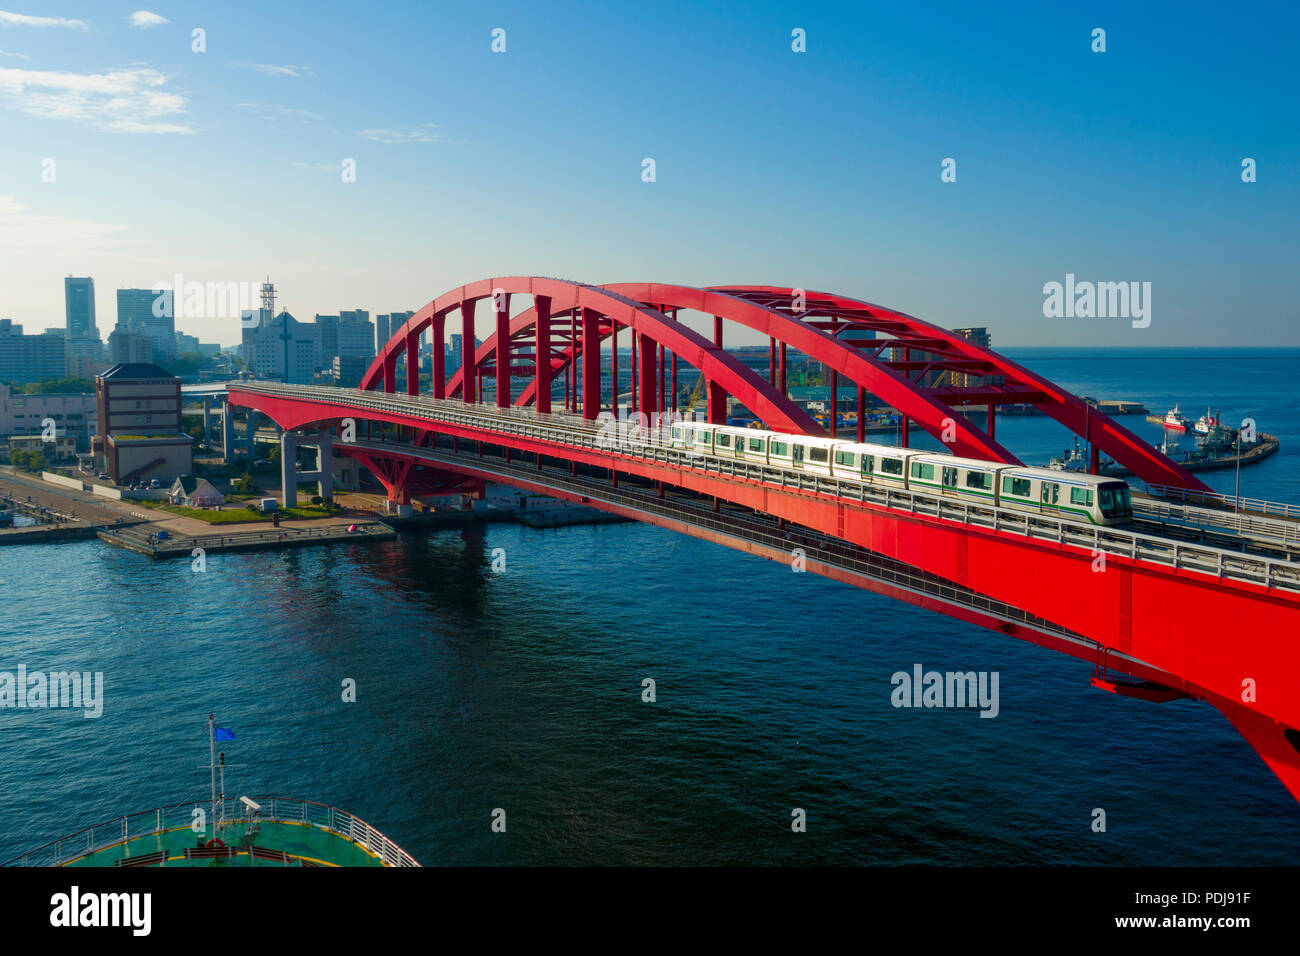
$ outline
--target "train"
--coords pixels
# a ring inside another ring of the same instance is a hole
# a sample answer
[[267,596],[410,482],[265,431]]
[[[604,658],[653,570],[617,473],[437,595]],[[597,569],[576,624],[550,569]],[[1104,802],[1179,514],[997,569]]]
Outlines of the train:
[[880,486],[898,488],[1095,525],[1109,526],[1130,524],[1132,520],[1132,502],[1128,483],[1114,478],[959,457],[947,453],[846,441],[828,437],[792,434],[692,421],[672,423],[670,447],[696,454],[733,459]]

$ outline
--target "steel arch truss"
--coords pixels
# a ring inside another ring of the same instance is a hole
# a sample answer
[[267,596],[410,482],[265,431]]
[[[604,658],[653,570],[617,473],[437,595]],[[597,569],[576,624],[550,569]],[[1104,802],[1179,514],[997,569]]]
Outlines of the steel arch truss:
[[[903,418],[903,444],[911,422],[942,441],[957,455],[1014,463],[1018,460],[994,439],[994,407],[1023,402],[1052,417],[1091,445],[1094,464],[1102,451],[1149,483],[1201,490],[1206,486],[1137,436],[1069,392],[963,336],[899,312],[843,296],[778,286],[725,286],[704,288],[652,283],[617,283],[599,286],[537,276],[485,279],[453,290],[429,303],[393,334],[364,376],[361,390],[398,391],[396,365],[401,354],[416,355],[426,331],[433,350],[432,397],[479,401],[483,378],[495,379],[494,402],[500,406],[533,404],[541,412],[550,412],[552,384],[563,378],[566,406],[594,419],[601,405],[601,344],[617,330],[632,330],[634,409],[652,418],[663,409],[667,359],[683,359],[706,379],[709,421],[724,421],[728,393],[775,431],[823,434],[816,422],[786,396],[786,349],[804,354],[829,368],[833,383],[857,386],[860,407],[866,392],[895,409]],[[769,375],[765,377],[723,350],[722,333],[724,319],[769,338]],[[463,349],[463,365],[448,379],[442,358],[447,317],[458,311],[464,322],[464,343],[474,343],[479,302],[486,300],[489,333],[480,347]],[[700,312],[716,318],[712,341],[676,319],[679,309]],[[956,409],[969,404],[989,407],[987,431],[978,428]],[[419,394],[419,362],[406,362],[405,392]],[[531,295],[533,306],[511,317],[511,296]],[[512,398],[511,379],[520,376],[529,379],[521,394]],[[617,387],[617,361],[610,372]]]

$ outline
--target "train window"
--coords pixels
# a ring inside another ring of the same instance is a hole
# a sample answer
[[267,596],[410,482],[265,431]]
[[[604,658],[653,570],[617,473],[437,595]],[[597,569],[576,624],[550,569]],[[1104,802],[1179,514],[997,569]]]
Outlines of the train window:
[[700,445],[706,445],[710,444],[711,433],[705,430],[698,430],[695,435],[696,443]]
[[682,429],[679,427],[674,427],[672,430],[672,439],[675,441],[680,441],[682,438]]
[[950,467],[944,467],[942,471],[942,484],[946,487],[955,488],[957,485],[958,469]]
[[868,455],[863,455],[861,463],[861,472],[864,474],[871,474],[874,469],[874,456]]
[[806,450],[809,459],[816,463],[825,464],[829,459],[829,455],[827,449],[815,446],[808,446]]
[[934,465],[918,462],[913,462],[911,469],[911,477],[926,480],[933,480],[934,476]]
[[1025,498],[1029,497],[1031,493],[1031,479],[1008,477],[1004,477],[1003,488],[1003,493],[1015,496]]
[[973,471],[968,471],[966,475],[966,487],[974,489],[992,490],[993,484],[993,475],[986,473],[981,473]]
[[1058,503],[1060,490],[1060,485],[1054,482],[1051,486],[1051,492],[1052,494],[1051,498],[1053,504]]
[[786,456],[788,453],[788,448],[787,443],[774,441],[770,445],[770,451],[772,455]]
[[1086,489],[1080,488],[1072,488],[1070,498],[1072,504],[1085,505],[1090,503],[1088,500],[1090,496]]
[[880,469],[881,473],[901,476],[903,473],[903,461],[900,459],[894,459],[882,458],[880,462]]
[[795,463],[802,463],[804,456],[804,446],[796,444],[792,446],[792,458]]
[[1099,499],[1100,509],[1104,515],[1110,515],[1114,511],[1112,495],[1110,490],[1104,487],[1099,490]]
[[727,448],[731,448],[731,436],[726,434],[718,434],[716,437],[715,442],[718,447]]
[[855,453],[842,451],[837,450],[834,454],[834,462],[838,465],[847,465],[851,467],[855,464]]
[[748,438],[748,444],[749,450],[755,452],[761,452],[763,449],[763,439],[757,438]]

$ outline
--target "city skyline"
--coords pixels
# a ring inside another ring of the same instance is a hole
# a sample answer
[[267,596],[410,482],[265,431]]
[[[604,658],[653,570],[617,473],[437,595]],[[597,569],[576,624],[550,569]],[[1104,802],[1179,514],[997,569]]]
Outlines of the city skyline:
[[[217,8],[171,3],[136,25],[125,11],[75,1],[21,5],[0,29],[0,172],[1,314],[35,331],[61,324],[62,304],[51,292],[66,274],[94,276],[102,290],[148,286],[179,273],[203,282],[254,281],[270,272],[294,314],[332,313],[349,301],[379,313],[418,308],[449,288],[490,275],[566,275],[591,283],[672,278],[705,286],[768,279],[855,295],[947,327],[986,326],[1000,345],[1300,345],[1289,275],[1297,251],[1288,211],[1297,207],[1295,110],[1284,97],[1295,14],[1267,6],[1248,22],[1217,23],[1213,35],[1186,4],[1145,10],[944,12],[799,10],[764,3],[742,19],[709,9],[663,25],[620,10],[376,9],[357,20],[330,2],[314,18],[237,3]],[[1070,276],[1089,281],[1150,283],[1152,323],[1140,329],[1123,320],[1044,317],[1044,286]],[[177,330],[229,345],[239,337],[237,319],[177,321]],[[381,60],[348,56],[357,49],[391,51]],[[1106,52],[1093,52],[1095,29],[1105,29]],[[643,182],[644,159],[654,159],[655,181]],[[950,158],[957,181],[941,179]],[[1257,181],[1242,181],[1249,158]]]

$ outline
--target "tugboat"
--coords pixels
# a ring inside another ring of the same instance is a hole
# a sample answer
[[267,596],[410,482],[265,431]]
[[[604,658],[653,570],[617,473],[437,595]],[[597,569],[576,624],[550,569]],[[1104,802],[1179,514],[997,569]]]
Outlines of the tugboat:
[[1187,431],[1190,424],[1188,420],[1180,411],[1179,405],[1177,403],[1174,408],[1168,411],[1163,421],[1163,427],[1170,430],[1179,431]]
[[1196,432],[1205,435],[1211,434],[1214,429],[1218,427],[1220,419],[1218,413],[1212,415],[1208,407],[1206,414],[1200,417],[1193,427]]
[[224,792],[225,753],[217,754],[215,742],[236,739],[230,730],[216,726],[212,714],[208,720],[212,787],[210,804],[192,801],[124,815],[65,837],[5,862],[4,866],[123,867],[420,867],[419,863],[375,828],[344,810],[316,802],[290,798],[261,796],[228,801]]

